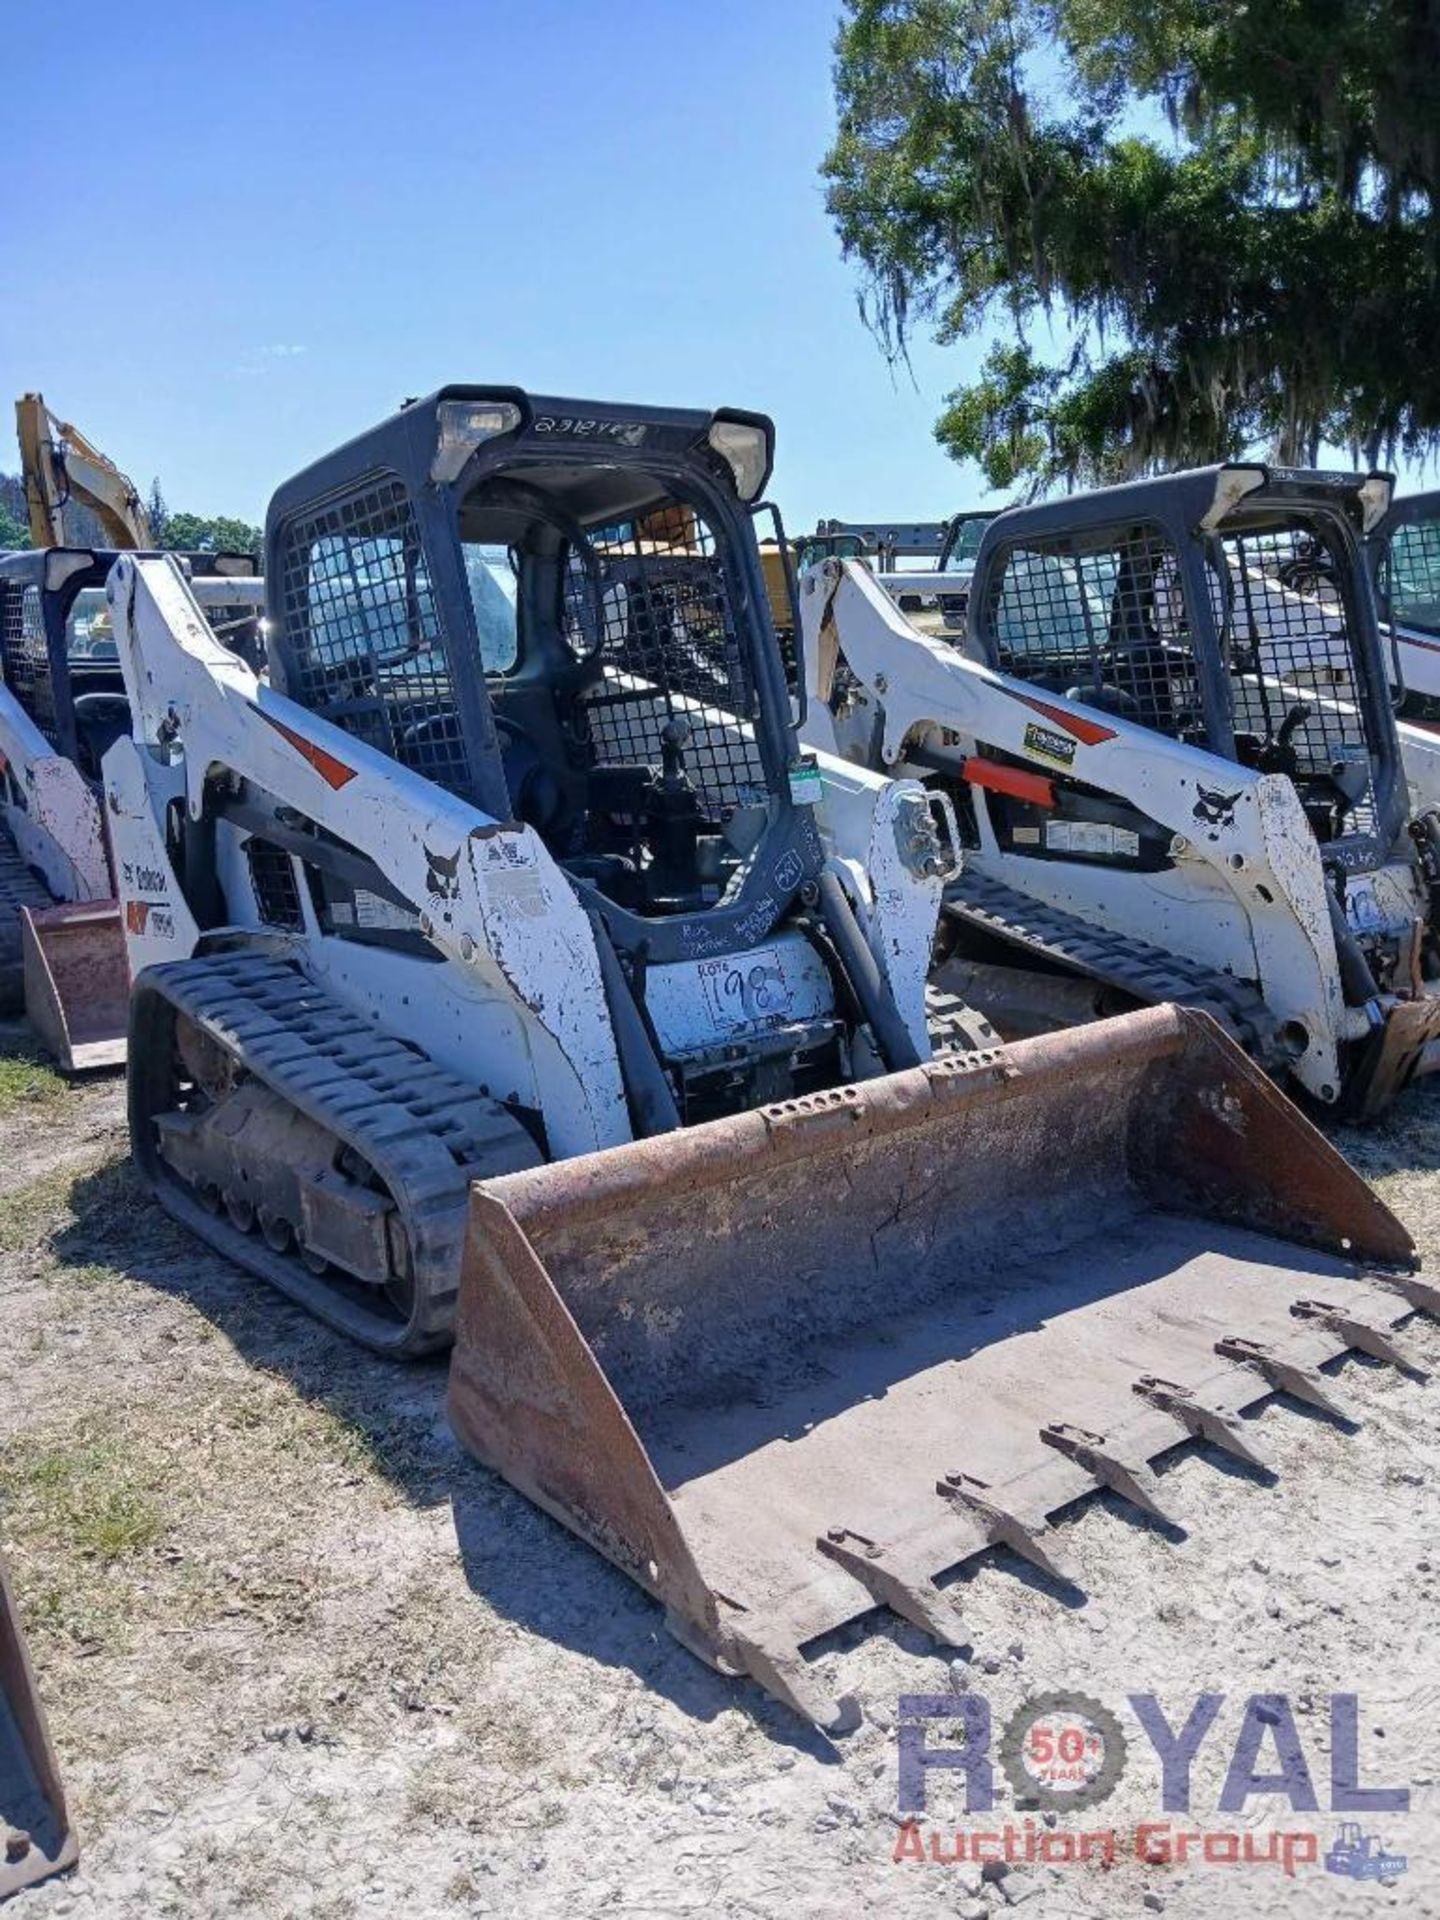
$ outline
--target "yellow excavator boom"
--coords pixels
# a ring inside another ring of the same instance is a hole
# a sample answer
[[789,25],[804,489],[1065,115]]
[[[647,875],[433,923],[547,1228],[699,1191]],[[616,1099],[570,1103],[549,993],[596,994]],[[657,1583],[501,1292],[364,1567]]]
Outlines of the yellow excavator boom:
[[79,533],[67,527],[67,510],[77,503],[90,509],[101,522],[106,544],[123,549],[149,548],[154,542],[148,518],[134,483],[71,424],[59,420],[46,406],[40,393],[24,393],[16,402],[17,427],[31,541],[38,548],[80,543]]

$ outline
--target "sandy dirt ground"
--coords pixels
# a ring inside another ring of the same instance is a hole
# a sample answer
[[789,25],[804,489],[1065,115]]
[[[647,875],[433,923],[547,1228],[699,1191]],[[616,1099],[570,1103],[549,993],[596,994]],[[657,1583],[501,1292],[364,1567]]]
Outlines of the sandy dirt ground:
[[[0,1522],[81,1834],[79,1873],[19,1898],[14,1920],[93,1916],[752,1915],[958,1914],[1097,1915],[1440,1915],[1438,1385],[1358,1357],[1341,1364],[1336,1382],[1360,1417],[1352,1430],[1278,1401],[1256,1423],[1280,1470],[1273,1484],[1205,1450],[1187,1450],[1164,1475],[1185,1536],[1167,1539],[1105,1495],[1063,1525],[1087,1593],[1061,1600],[1005,1553],[993,1555],[958,1589],[972,1644],[951,1659],[898,1620],[851,1630],[819,1655],[837,1687],[865,1698],[865,1724],[833,1747],[752,1688],[709,1672],[667,1636],[657,1607],[587,1548],[457,1451],[442,1414],[443,1367],[376,1363],[206,1253],[144,1198],[126,1164],[122,1096],[114,1082],[67,1089],[28,1059],[14,1034],[0,1037]],[[1079,1689],[1116,1715],[1129,1756],[1112,1798],[1049,1827],[998,1775],[994,1813],[967,1817],[956,1776],[933,1771],[919,1859],[897,1816],[898,1698],[913,1693],[983,1696],[998,1728],[1028,1697]],[[1286,1833],[1333,1840],[1331,1694],[1357,1694],[1361,1778],[1410,1789],[1410,1810],[1355,1816],[1407,1869],[1362,1882],[1307,1865],[1298,1840],[1284,1865],[1134,1858],[1136,1825],[1243,1835],[1262,1853]],[[1412,1094],[1384,1127],[1342,1141],[1440,1266],[1440,1087]],[[1316,1792],[1314,1813],[1270,1792],[1228,1816],[1216,1808],[1250,1695],[1285,1695]],[[1176,1726],[1203,1692],[1226,1696],[1195,1763],[1190,1814],[1162,1811],[1159,1764],[1127,1698],[1149,1692]],[[1014,1863],[955,1861],[954,1834],[1010,1823]],[[1025,1859],[1108,1827],[1118,1836],[1114,1862]],[[1413,1323],[1414,1350],[1440,1368],[1440,1323]]]

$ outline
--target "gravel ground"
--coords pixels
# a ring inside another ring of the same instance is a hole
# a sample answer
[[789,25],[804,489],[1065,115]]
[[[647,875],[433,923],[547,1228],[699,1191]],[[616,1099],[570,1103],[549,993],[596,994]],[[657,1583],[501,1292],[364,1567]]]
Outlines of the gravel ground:
[[[125,1164],[122,1097],[114,1082],[65,1089],[12,1042],[0,1065],[0,1339],[9,1377],[0,1405],[0,1518],[82,1840],[80,1872],[19,1898],[15,1920],[54,1915],[680,1915],[988,1914],[1217,1916],[1440,1911],[1440,1808],[1434,1728],[1440,1697],[1436,1620],[1440,1435],[1433,1384],[1354,1358],[1338,1380],[1362,1419],[1354,1431],[1272,1402],[1257,1425],[1280,1470],[1275,1484],[1191,1450],[1165,1473],[1167,1499],[1187,1525],[1178,1543],[1135,1521],[1107,1495],[1063,1527],[1089,1596],[1068,1605],[998,1554],[960,1589],[973,1640],[967,1659],[946,1660],[903,1622],[847,1633],[821,1659],[868,1703],[865,1724],[833,1748],[750,1687],[715,1676],[669,1639],[655,1605],[576,1540],[458,1452],[442,1417],[443,1369],[374,1363],[202,1251],[143,1198]],[[953,1859],[956,1830],[974,1831],[953,1776],[939,1775],[919,1839],[942,1859],[894,1858],[916,1844],[897,1819],[897,1699],[905,1692],[983,1695],[999,1725],[1030,1695],[1078,1688],[1114,1712],[1129,1744],[1122,1782],[1103,1808],[1063,1816],[1053,1831],[1001,1781],[990,1826],[1018,1836],[1009,1871]],[[1410,1811],[1356,1816],[1409,1866],[1383,1884],[1331,1876],[1290,1843],[1293,1866],[1134,1858],[1136,1824],[1245,1834],[1263,1852],[1272,1833],[1331,1835],[1329,1695],[1358,1694],[1362,1779],[1410,1787]],[[1343,1142],[1440,1265],[1440,1089],[1423,1089],[1381,1128]],[[1215,1811],[1248,1696],[1286,1694],[1318,1794],[1315,1814],[1269,1793],[1230,1817]],[[1163,1813],[1158,1762],[1126,1699],[1150,1692],[1176,1726],[1202,1691],[1226,1696],[1195,1763],[1191,1815]],[[1118,1833],[1115,1861],[1047,1865],[1024,1852],[1100,1827]],[[1440,1367],[1440,1325],[1416,1323],[1413,1346]]]

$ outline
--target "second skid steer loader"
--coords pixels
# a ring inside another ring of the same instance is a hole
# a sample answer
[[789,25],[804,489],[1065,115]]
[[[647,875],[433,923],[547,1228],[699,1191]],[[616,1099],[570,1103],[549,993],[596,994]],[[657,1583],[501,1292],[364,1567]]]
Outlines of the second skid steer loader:
[[1279,1385],[1325,1399],[1313,1367],[1357,1344],[1394,1353],[1393,1324],[1435,1297],[1408,1276],[1414,1250],[1398,1221],[1208,1020],[1164,1009],[1011,1049],[925,983],[957,826],[947,796],[801,749],[750,517],[770,471],[772,430],[762,416],[558,401],[500,387],[446,387],[283,485],[267,520],[270,683],[212,642],[185,580],[166,560],[122,556],[108,587],[135,725],[104,763],[133,966],[129,1112],[136,1160],[166,1206],[219,1249],[378,1351],[417,1354],[456,1336],[449,1409],[465,1444],[659,1595],[685,1644],[831,1726],[845,1719],[799,1652],[814,1635],[883,1603],[950,1638],[955,1614],[931,1577],[1000,1541],[1056,1567],[1049,1514],[1099,1484],[1145,1490],[1149,1457],[1195,1432],[1254,1455],[1238,1413]]
[[[111,741],[129,729],[129,715],[104,590],[116,551],[56,547],[0,553],[0,1008],[25,1010],[39,1036],[67,1072],[123,1065],[129,984],[99,794],[100,762]],[[249,555],[179,554],[212,629],[224,645],[258,656],[262,585]]]
[[1415,1073],[1440,1065],[1440,786],[1428,740],[1412,734],[1403,753],[1360,539],[1381,522],[1390,494],[1385,478],[1301,473],[1235,465],[1170,476],[1002,513],[990,523],[975,563],[964,628],[950,643],[919,632],[862,567],[831,560],[805,574],[801,599],[811,741],[870,767],[923,776],[958,801],[967,842],[963,871],[948,893],[947,913],[967,966],[953,974],[1000,1022],[1073,1013],[1065,977],[1083,980],[1092,1005],[1180,1000],[1213,1012],[1268,1067],[1325,1107],[1363,1117],[1381,1111]]

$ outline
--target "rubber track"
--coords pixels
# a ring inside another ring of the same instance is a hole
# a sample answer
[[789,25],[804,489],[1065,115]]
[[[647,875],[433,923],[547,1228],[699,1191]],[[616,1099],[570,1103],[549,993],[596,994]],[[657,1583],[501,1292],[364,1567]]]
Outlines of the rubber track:
[[[205,1213],[186,1220],[216,1244],[327,1320],[382,1351],[424,1352],[447,1343],[453,1326],[470,1181],[540,1163],[543,1156],[518,1121],[498,1102],[317,987],[292,963],[270,956],[234,952],[149,968],[138,986],[160,996],[228,1050],[245,1069],[365,1158],[389,1189],[409,1235],[416,1273],[416,1307],[410,1323],[368,1308],[309,1273],[297,1256],[275,1254],[259,1239]],[[173,1177],[156,1183],[166,1204],[190,1190]]]
[[986,1016],[956,995],[931,983],[926,986],[926,1017],[933,1051],[938,1054],[974,1054],[985,1059],[997,1054],[1003,1043]]
[[1258,987],[1130,936],[1104,929],[967,868],[946,890],[945,910],[956,918],[1059,965],[1110,985],[1150,1005],[1170,1001],[1211,1014],[1264,1067],[1278,1060],[1277,1025]]

